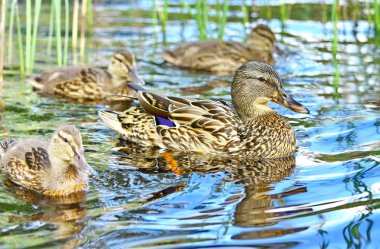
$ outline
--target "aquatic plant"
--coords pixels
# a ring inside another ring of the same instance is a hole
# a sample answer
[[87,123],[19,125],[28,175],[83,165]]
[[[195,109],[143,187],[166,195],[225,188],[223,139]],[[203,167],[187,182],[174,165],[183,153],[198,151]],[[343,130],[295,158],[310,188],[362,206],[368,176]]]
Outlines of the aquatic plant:
[[4,50],[5,30],[6,10],[6,0],[4,0],[1,2],[0,9],[0,109],[3,105],[2,97],[3,87],[3,72],[4,54]]
[[333,25],[332,50],[331,48],[331,50],[333,57],[333,64],[335,68],[334,78],[333,83],[334,90],[335,92],[335,96],[338,97],[338,92],[340,76],[339,69],[339,63],[337,58],[338,38],[338,20],[339,22],[338,12],[339,0],[334,0],[334,2],[332,8],[331,17],[331,21]]

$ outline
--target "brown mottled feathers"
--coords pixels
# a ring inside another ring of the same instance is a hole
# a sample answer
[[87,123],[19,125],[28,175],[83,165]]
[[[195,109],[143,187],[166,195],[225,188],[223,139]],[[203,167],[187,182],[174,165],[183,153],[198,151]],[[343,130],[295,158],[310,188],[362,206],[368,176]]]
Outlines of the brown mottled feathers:
[[180,67],[204,71],[232,73],[242,64],[254,58],[258,60],[265,60],[265,54],[262,54],[255,50],[250,49],[241,44],[234,42],[210,41],[202,41],[198,42],[187,43],[180,46],[172,51],[166,51],[163,53],[163,57],[167,62]]
[[26,187],[30,189],[40,191],[42,188],[42,178],[43,171],[50,167],[50,163],[48,155],[46,149],[39,147],[31,147],[30,150],[26,151],[24,161],[16,156],[12,156],[11,158],[7,158],[7,163],[3,167],[4,172],[9,179],[16,184]]

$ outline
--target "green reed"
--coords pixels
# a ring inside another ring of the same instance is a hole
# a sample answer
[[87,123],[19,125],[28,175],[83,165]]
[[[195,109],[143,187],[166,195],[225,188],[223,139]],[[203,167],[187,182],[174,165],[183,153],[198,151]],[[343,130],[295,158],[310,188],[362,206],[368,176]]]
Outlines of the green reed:
[[380,8],[378,0],[374,0],[374,19],[375,27],[375,31],[377,35],[380,35]]
[[226,21],[227,23],[227,14],[229,7],[229,0],[224,0],[223,2],[222,15],[221,20],[219,22],[220,24],[218,30],[218,39],[221,40],[223,39],[224,32]]
[[31,48],[30,54],[31,52],[30,59],[30,60],[27,65],[28,65],[27,68],[27,73],[31,73],[33,69],[34,65],[35,57],[36,46],[38,29],[39,25],[39,16],[40,16],[42,0],[35,0],[35,8],[33,14],[34,12],[34,17],[33,24],[32,29],[33,27],[32,34],[32,38],[31,36],[32,42]]
[[333,56],[333,64],[335,67],[335,72],[334,76],[333,85],[335,93],[335,97],[339,97],[338,91],[340,78],[339,65],[338,58],[337,60],[338,40],[338,25],[339,19],[338,12],[339,0],[334,0],[332,8],[331,17],[331,21],[333,24],[333,32],[332,47],[331,51]]
[[4,49],[5,31],[6,11],[7,5],[7,1],[6,0],[2,0],[0,7],[0,108],[4,107],[3,106],[3,100],[2,96],[3,90],[3,72],[4,54]]
[[195,5],[195,11],[196,9],[195,16],[199,32],[199,38],[200,40],[204,40],[207,39],[207,33],[208,13],[208,8],[206,0],[196,0]]
[[17,4],[16,3],[15,8],[16,21],[17,37],[18,42],[19,58],[19,68],[21,77],[24,77],[25,73],[24,51],[23,46],[23,37],[21,29],[21,25],[19,9]]
[[67,65],[68,57],[68,53],[69,35],[70,15],[70,7],[69,0],[65,0],[65,36],[64,40],[63,57],[63,65]]
[[62,46],[61,27],[61,5],[60,0],[53,0],[52,4],[54,5],[55,27],[56,45],[57,61],[57,65],[62,66],[63,57],[62,54]]
[[54,30],[54,6],[52,3],[50,7],[49,22],[48,36],[47,53],[49,57],[51,55],[52,45],[53,36]]
[[15,7],[17,3],[17,0],[12,0],[11,4],[11,8],[9,17],[9,21],[8,38],[8,56],[7,54],[8,60],[8,64],[10,64],[12,63],[13,49],[13,37],[14,23]]

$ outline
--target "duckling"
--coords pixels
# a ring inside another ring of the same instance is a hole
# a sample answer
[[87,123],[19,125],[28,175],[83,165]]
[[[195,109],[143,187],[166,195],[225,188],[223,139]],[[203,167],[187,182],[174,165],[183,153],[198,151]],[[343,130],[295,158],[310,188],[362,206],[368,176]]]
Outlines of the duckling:
[[265,25],[261,24],[254,27],[248,37],[247,46],[243,44],[235,42],[229,42],[213,40],[192,42],[181,45],[172,51],[164,51],[162,55],[165,61],[176,66],[183,68],[202,71],[206,71],[217,74],[224,75],[232,75],[240,65],[251,60],[259,60],[270,64],[274,64],[273,53],[275,49],[275,35],[271,29]]
[[108,127],[124,135],[127,140],[145,146],[157,146],[167,150],[176,151],[218,154],[258,158],[282,158],[292,155],[296,149],[296,141],[294,131],[286,119],[278,114],[266,104],[271,101],[278,103],[293,111],[301,113],[309,113],[308,109],[290,97],[283,87],[280,77],[270,65],[257,61],[252,61],[244,64],[238,68],[234,76],[231,88],[232,103],[201,99],[195,99],[164,96],[148,92],[140,86],[131,84],[138,92],[138,99],[140,106],[134,106],[123,112],[105,111],[100,111],[99,116]]
[[80,67],[71,67],[58,69],[40,74],[41,75],[30,78],[27,82],[33,86],[40,95],[45,96],[61,98],[65,98],[77,102],[92,102],[97,103],[109,98],[117,94],[122,94],[127,96],[134,97],[136,93],[128,87],[127,83],[132,82],[143,85],[145,83],[138,74],[134,55],[129,50],[119,50],[114,53],[111,63],[107,69],[102,68]]
[[48,196],[60,196],[67,195],[86,189],[88,174],[93,173],[93,169],[87,163],[84,157],[81,133],[75,126],[62,126],[55,131],[50,141],[27,139],[18,141],[14,140],[4,140],[0,142],[0,152],[2,168],[6,178],[15,184]]

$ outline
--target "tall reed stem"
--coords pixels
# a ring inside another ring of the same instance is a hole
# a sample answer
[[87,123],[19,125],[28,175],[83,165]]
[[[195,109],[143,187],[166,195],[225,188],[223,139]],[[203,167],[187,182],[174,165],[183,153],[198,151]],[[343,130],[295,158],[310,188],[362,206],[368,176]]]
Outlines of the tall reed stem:
[[35,0],[34,13],[34,20],[32,34],[32,39],[31,52],[29,64],[29,69],[28,73],[31,73],[34,67],[35,56],[36,46],[37,36],[39,23],[39,19],[41,8],[42,0]]
[[86,35],[86,31],[87,17],[86,19],[87,13],[87,0],[83,0],[82,2],[81,11],[81,23],[80,28],[81,26],[81,30],[80,35],[81,33],[80,40],[80,58],[81,64],[84,64],[85,50]]
[[26,72],[27,74],[31,71],[30,66],[31,56],[32,50],[31,52],[32,40],[32,5],[31,0],[26,0],[26,37],[25,46],[26,54],[25,52]]
[[69,11],[70,9],[69,0],[65,0],[65,37],[64,41],[63,58],[63,65],[67,65],[68,59],[68,52],[69,34],[69,22],[70,16]]
[[19,68],[21,77],[24,77],[25,73],[25,66],[24,57],[23,38],[21,28],[20,14],[19,12],[18,5],[15,6],[16,19],[17,37],[18,42],[19,58]]
[[380,35],[380,8],[378,0],[374,0],[374,19],[375,27],[375,31],[377,35]]
[[77,50],[78,48],[78,32],[79,6],[79,0],[74,0],[73,10],[72,25],[72,50],[73,64],[78,64]]
[[14,46],[13,39],[14,23],[15,7],[17,3],[17,0],[13,0],[11,3],[11,9],[9,18],[8,37],[8,59],[8,64],[11,65],[13,60],[12,55],[13,57],[13,44]]
[[225,26],[227,19],[227,14],[229,6],[229,0],[224,0],[223,5],[223,11],[222,18],[220,22],[220,26],[218,35],[218,39],[221,40],[223,39],[224,32]]
[[2,0],[1,3],[0,8],[0,108],[4,107],[3,106],[3,97],[2,99],[3,91],[3,77],[4,49],[5,28],[6,12],[7,2],[6,0]]
[[61,1],[59,0],[54,0],[55,18],[55,28],[56,40],[57,58],[57,64],[60,66],[62,66],[62,46],[61,27]]
[[337,58],[338,40],[338,20],[339,22],[338,12],[339,0],[334,0],[334,2],[332,8],[331,16],[331,20],[333,24],[333,40],[332,45],[333,63],[335,67],[335,71],[333,85],[335,93],[335,97],[339,96],[338,92],[340,77],[339,63]]

